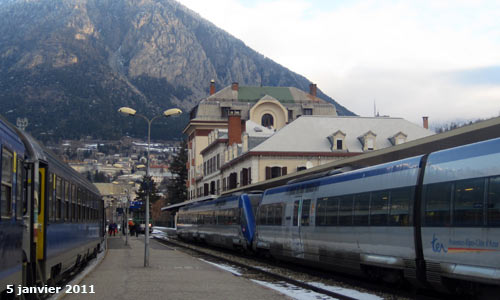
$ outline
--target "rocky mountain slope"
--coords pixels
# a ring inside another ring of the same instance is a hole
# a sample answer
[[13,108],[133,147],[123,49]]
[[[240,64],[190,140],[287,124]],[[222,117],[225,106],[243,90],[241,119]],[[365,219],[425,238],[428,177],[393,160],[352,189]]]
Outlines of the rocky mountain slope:
[[[99,138],[117,138],[125,134],[144,137],[145,121],[122,117],[115,111],[122,106],[130,106],[151,116],[175,105],[187,111],[199,100],[207,95],[210,80],[214,78],[219,88],[236,81],[243,85],[293,86],[308,91],[309,80],[278,64],[249,48],[242,42],[173,0],[0,0],[0,113],[13,122],[19,117],[28,117],[28,130],[41,139],[77,138],[90,135]],[[180,137],[180,131],[187,122],[187,116],[156,123],[152,135],[156,138]],[[319,91],[317,95],[335,103],[340,115],[353,114]]]

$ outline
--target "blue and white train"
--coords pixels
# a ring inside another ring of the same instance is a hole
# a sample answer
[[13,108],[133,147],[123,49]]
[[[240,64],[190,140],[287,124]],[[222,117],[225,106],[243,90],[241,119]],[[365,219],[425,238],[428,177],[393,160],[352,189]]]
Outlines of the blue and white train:
[[203,241],[215,246],[225,247],[232,249],[250,249],[255,235],[255,222],[254,217],[258,205],[261,199],[261,193],[249,194],[244,194],[221,197],[213,200],[197,203],[180,209],[177,219],[177,235],[182,238],[195,241]]
[[7,285],[21,285],[25,287],[33,287],[37,285],[50,284],[59,279],[62,274],[95,255],[99,250],[104,237],[104,208],[103,201],[96,187],[42,146],[29,135],[17,129],[0,116],[0,152],[1,168],[0,179],[1,183],[0,206],[0,298],[6,297]]
[[[213,201],[185,207],[179,211],[178,228],[181,236],[190,236],[210,243],[232,248],[245,244],[255,252],[267,252],[277,258],[294,261],[331,270],[358,273],[391,281],[405,279],[417,285],[451,289],[473,289],[479,287],[500,288],[500,138],[486,141],[343,173],[289,184],[269,189],[262,194],[253,194],[255,215],[247,219],[250,211],[244,214],[241,205],[233,205],[239,215],[231,225],[213,218],[210,224],[199,220],[209,210],[214,217],[228,205],[217,205],[222,198]],[[254,218],[256,222],[254,235],[244,235],[245,224],[252,224]],[[229,199],[245,199],[244,194]],[[232,201],[240,203],[244,200]]]

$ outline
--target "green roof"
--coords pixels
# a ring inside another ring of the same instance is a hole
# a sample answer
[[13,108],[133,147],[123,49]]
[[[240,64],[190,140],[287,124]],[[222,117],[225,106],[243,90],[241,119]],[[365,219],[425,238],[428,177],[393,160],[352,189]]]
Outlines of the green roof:
[[267,87],[269,86],[261,87],[250,87],[240,86],[238,92],[238,100],[241,101],[249,101],[247,102],[255,101],[255,102],[259,100],[266,95],[268,95],[274,98],[283,103],[288,102],[294,102],[292,95],[288,87]]

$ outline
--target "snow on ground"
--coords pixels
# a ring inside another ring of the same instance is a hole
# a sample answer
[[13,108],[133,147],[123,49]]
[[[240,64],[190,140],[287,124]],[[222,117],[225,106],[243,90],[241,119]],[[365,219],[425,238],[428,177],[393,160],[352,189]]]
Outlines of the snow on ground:
[[[301,300],[331,300],[336,299],[329,296],[299,287],[283,282],[274,282],[274,283],[256,280],[250,280],[258,284],[268,287],[294,299]],[[374,295],[340,287],[324,285],[324,284],[316,282],[309,282],[309,284],[327,290],[331,291],[360,300],[381,300],[384,299]],[[241,276],[242,275],[238,269],[224,264],[219,264],[204,260],[205,259],[199,259],[202,261],[224,270],[232,273],[237,276]]]
[[276,282],[274,283],[256,280],[251,279],[251,281],[258,284],[277,291],[285,295],[294,299],[301,300],[332,300],[337,299],[326,295],[314,292],[315,291],[306,290],[302,288],[282,282]]
[[308,284],[327,290],[347,296],[357,299],[362,300],[380,300],[384,299],[380,297],[372,294],[365,293],[350,289],[342,288],[344,287],[329,286],[322,283],[316,282],[308,282]]
[[233,274],[237,276],[241,276],[242,274],[237,269],[227,265],[214,263],[203,259],[198,259],[204,262],[214,266],[216,267],[232,273]]

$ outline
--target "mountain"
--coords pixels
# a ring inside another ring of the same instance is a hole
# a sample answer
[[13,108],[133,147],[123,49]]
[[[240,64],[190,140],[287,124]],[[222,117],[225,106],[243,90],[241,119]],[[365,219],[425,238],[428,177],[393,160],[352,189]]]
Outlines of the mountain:
[[[130,106],[150,117],[168,108],[179,107],[187,112],[202,98],[208,96],[209,81],[214,78],[219,88],[238,82],[242,85],[291,86],[307,91],[310,81],[254,51],[240,41],[174,0],[0,0],[0,113],[14,123],[17,117],[27,117],[29,124],[27,130],[42,140],[91,136],[98,138],[118,138],[125,134],[144,137],[147,123],[136,118],[125,118],[116,112],[120,106]],[[152,138],[179,138],[187,120],[187,113],[178,119],[155,121]],[[349,111],[318,90],[318,96],[335,104],[340,115],[353,115]]]

